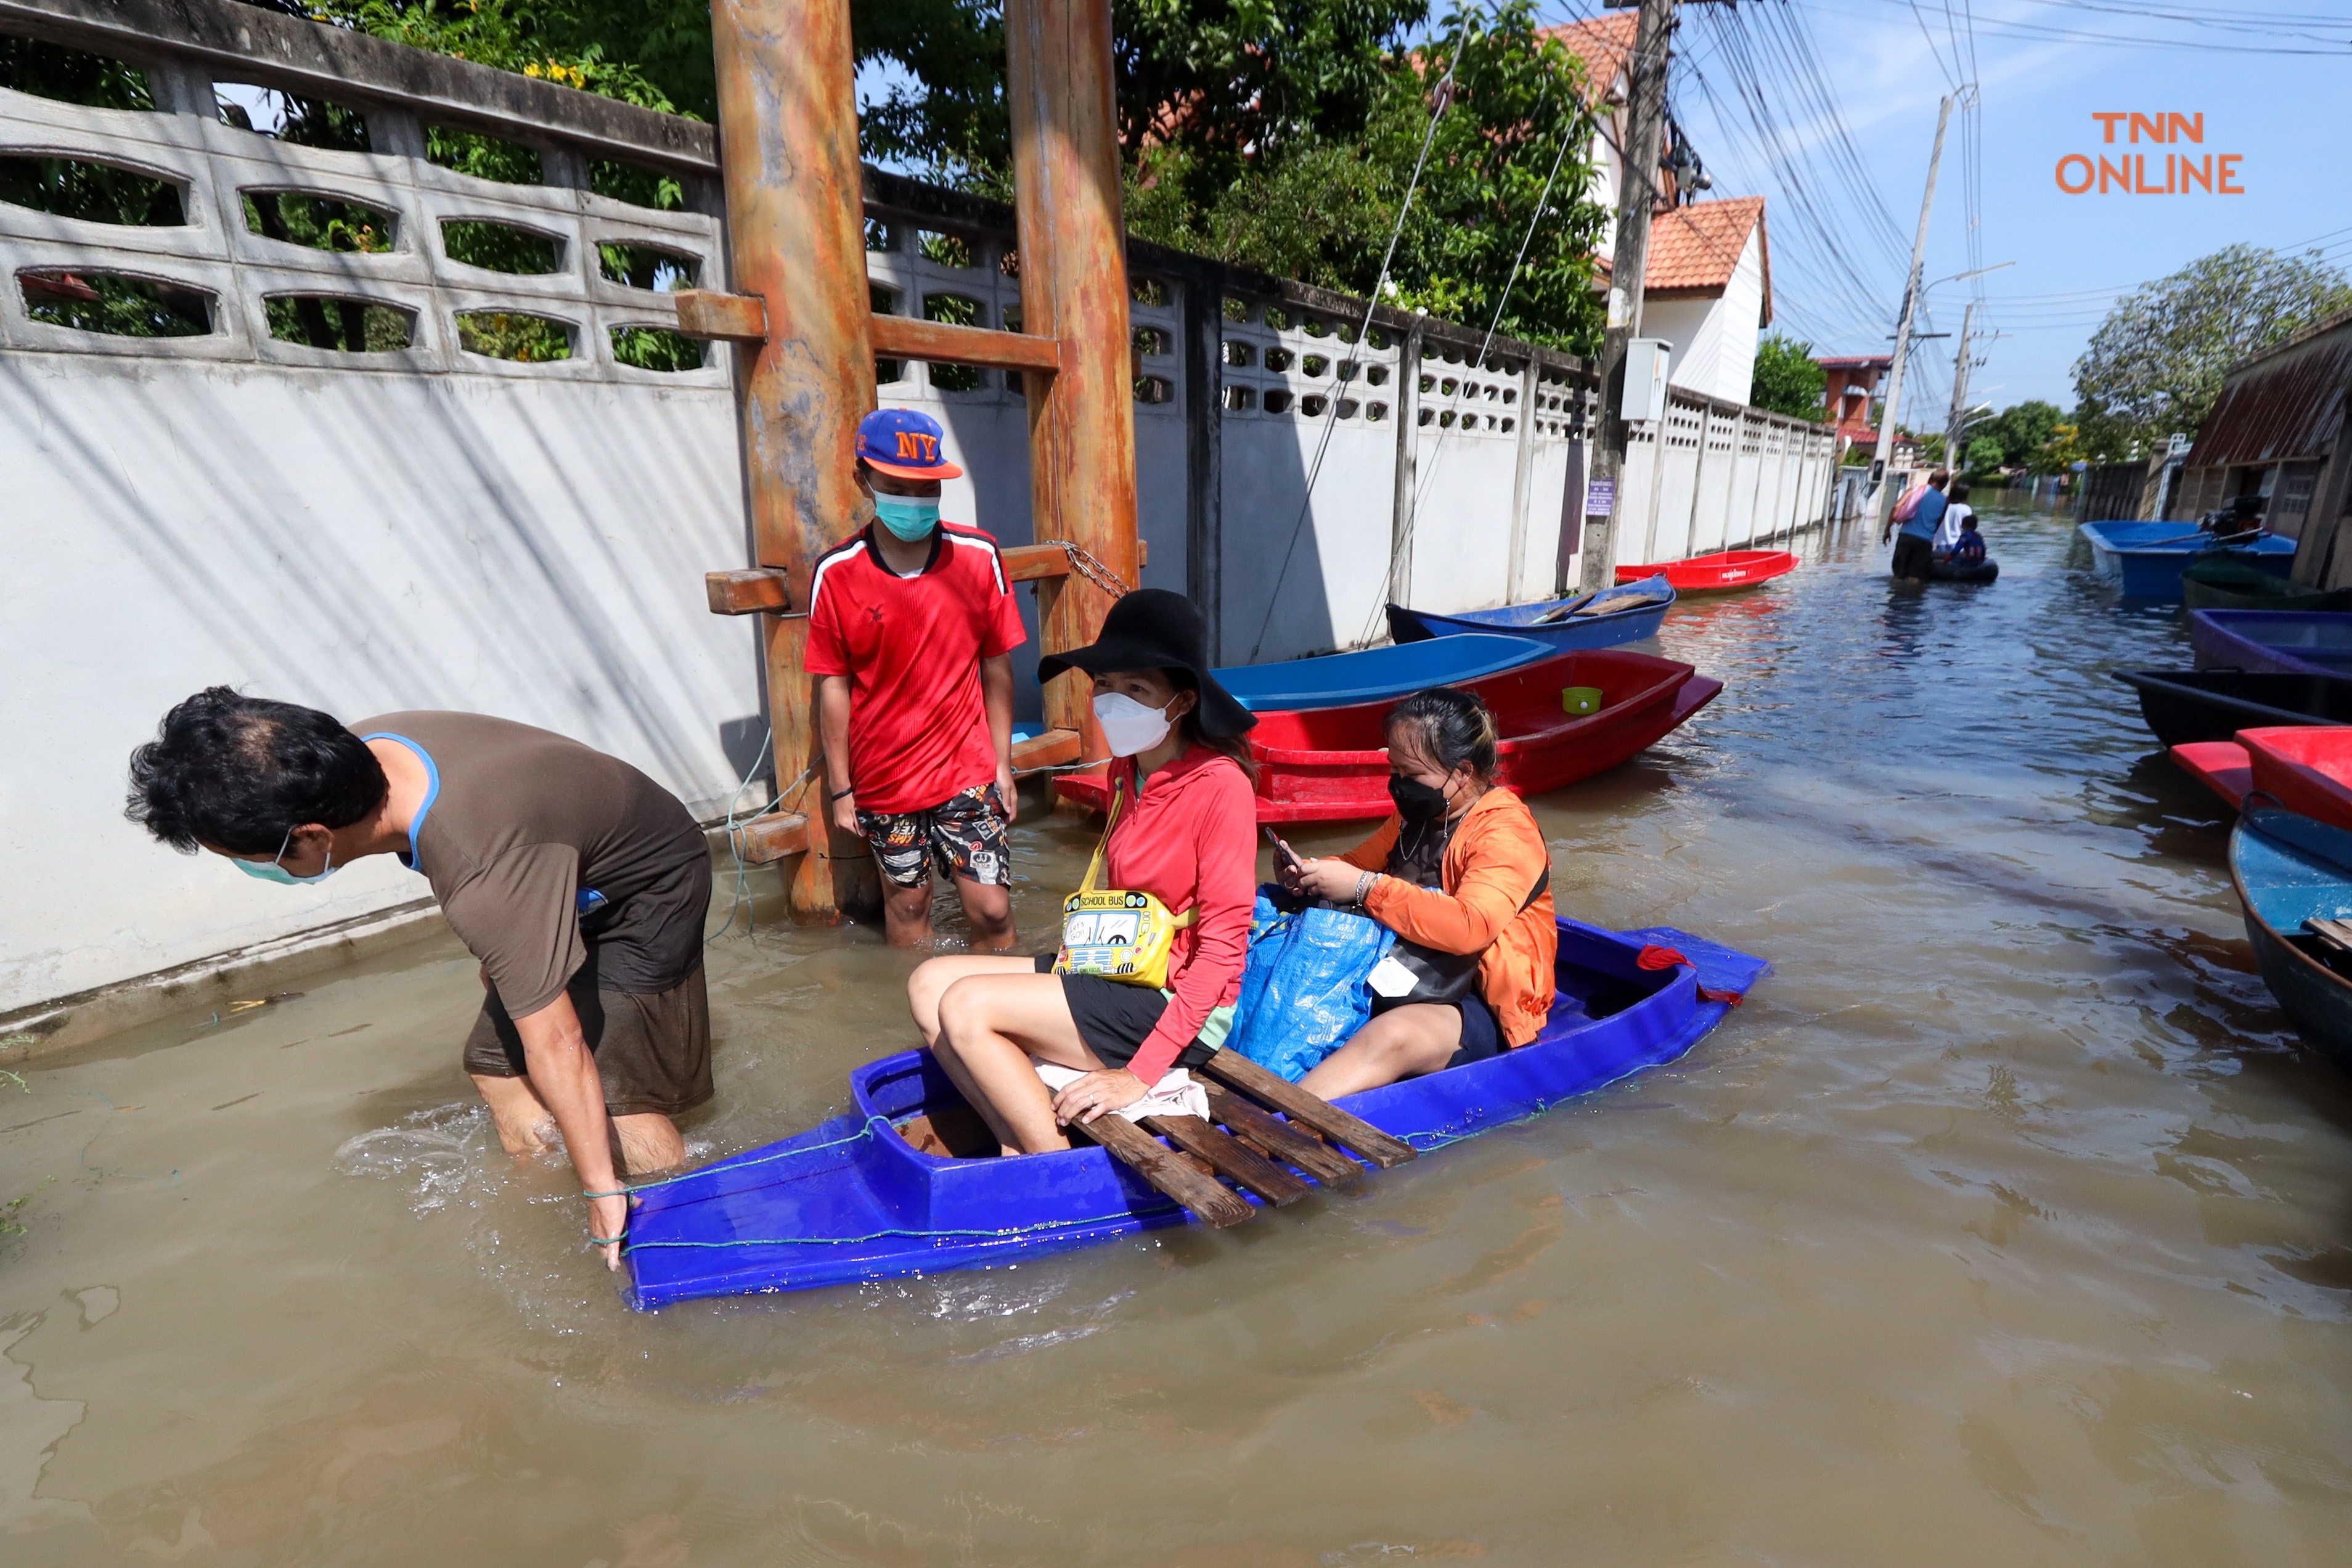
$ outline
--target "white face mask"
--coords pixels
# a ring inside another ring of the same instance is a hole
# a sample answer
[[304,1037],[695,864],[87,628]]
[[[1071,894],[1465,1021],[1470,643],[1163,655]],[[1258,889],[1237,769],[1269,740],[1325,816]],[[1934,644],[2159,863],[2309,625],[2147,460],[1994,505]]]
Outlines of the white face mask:
[[1151,709],[1122,694],[1106,693],[1093,698],[1093,710],[1113,755],[1129,757],[1154,747],[1165,738],[1173,722],[1163,709]]

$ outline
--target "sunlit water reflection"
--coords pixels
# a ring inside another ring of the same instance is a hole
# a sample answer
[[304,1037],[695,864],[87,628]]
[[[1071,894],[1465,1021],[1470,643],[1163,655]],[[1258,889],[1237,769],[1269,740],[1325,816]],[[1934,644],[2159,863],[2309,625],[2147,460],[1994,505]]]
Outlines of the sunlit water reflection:
[[[1514,1563],[2335,1563],[2352,1531],[2347,1080],[2294,1041],[2252,970],[2224,875],[2220,811],[2158,760],[2110,669],[2185,661],[2178,616],[2124,608],[2069,560],[2067,520],[2020,510],[1988,522],[2004,576],[1991,588],[1891,589],[1875,547],[1807,541],[1804,570],[1762,592],[1677,607],[1660,643],[1728,683],[1701,719],[1631,766],[1541,802],[1564,910],[1614,925],[1672,923],[1771,957],[1778,969],[1727,1026],[1676,1067],[1226,1234],[1163,1236],[1010,1269],[632,1316],[581,1247],[576,1187],[557,1164],[507,1162],[467,1094],[455,1050],[479,995],[472,963],[446,941],[412,948],[253,1013],[154,1026],[0,1083],[0,1200],[39,1187],[0,1256],[0,1521],[12,1566],[111,1561],[653,1565],[844,1563],[1353,1564],[1477,1556]],[[898,986],[909,963],[866,934],[795,931],[764,922],[712,946],[721,1101],[689,1133],[717,1151],[747,1147],[842,1108],[847,1068],[908,1038]],[[1030,933],[1080,869],[1085,826],[1034,820],[1018,831]]]

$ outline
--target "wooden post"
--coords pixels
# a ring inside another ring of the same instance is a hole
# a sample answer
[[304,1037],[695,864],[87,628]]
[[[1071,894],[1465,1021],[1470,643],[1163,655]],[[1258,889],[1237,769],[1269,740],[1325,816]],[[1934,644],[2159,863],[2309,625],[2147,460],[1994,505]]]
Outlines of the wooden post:
[[[784,573],[786,598],[799,616],[760,616],[778,783],[786,787],[818,758],[813,689],[803,666],[810,568],[815,558],[848,531],[862,497],[854,480],[855,427],[875,401],[851,34],[847,0],[712,0],[721,166],[733,289],[765,301],[766,341],[739,347],[737,384],[749,505],[758,563]],[[809,848],[791,883],[793,918],[823,922],[879,903],[878,879],[863,841],[830,831],[821,770],[809,790]]]
[[[1132,370],[1108,0],[1009,0],[1004,11],[1024,331],[1060,341],[1060,367],[1052,379],[1024,378],[1030,425],[1034,537],[1071,540],[1128,584],[1139,582]],[[1055,595],[1041,594],[1041,647],[1051,653],[1093,641],[1112,599],[1103,589],[1074,574]],[[1065,676],[1046,688],[1046,723],[1081,732],[1087,760],[1108,757],[1084,682]]]

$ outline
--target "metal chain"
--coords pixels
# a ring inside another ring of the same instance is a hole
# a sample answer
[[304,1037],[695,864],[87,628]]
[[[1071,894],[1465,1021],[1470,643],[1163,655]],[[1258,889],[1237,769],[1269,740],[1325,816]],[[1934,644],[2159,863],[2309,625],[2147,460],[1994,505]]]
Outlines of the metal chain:
[[1041,546],[1062,549],[1074,568],[1095,585],[1117,597],[1123,596],[1133,590],[1106,564],[1076,543],[1066,540],[1040,541]]

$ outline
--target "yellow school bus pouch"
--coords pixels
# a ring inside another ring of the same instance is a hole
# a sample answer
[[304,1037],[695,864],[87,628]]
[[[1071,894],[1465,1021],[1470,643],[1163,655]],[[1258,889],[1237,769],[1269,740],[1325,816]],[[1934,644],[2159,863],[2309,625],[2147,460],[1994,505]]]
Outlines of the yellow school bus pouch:
[[1097,888],[1108,843],[1123,805],[1124,779],[1115,784],[1109,817],[1080,889],[1066,899],[1062,938],[1055,966],[1055,973],[1091,976],[1165,990],[1175,932],[1196,923],[1196,910],[1177,917],[1154,895],[1147,891]]

